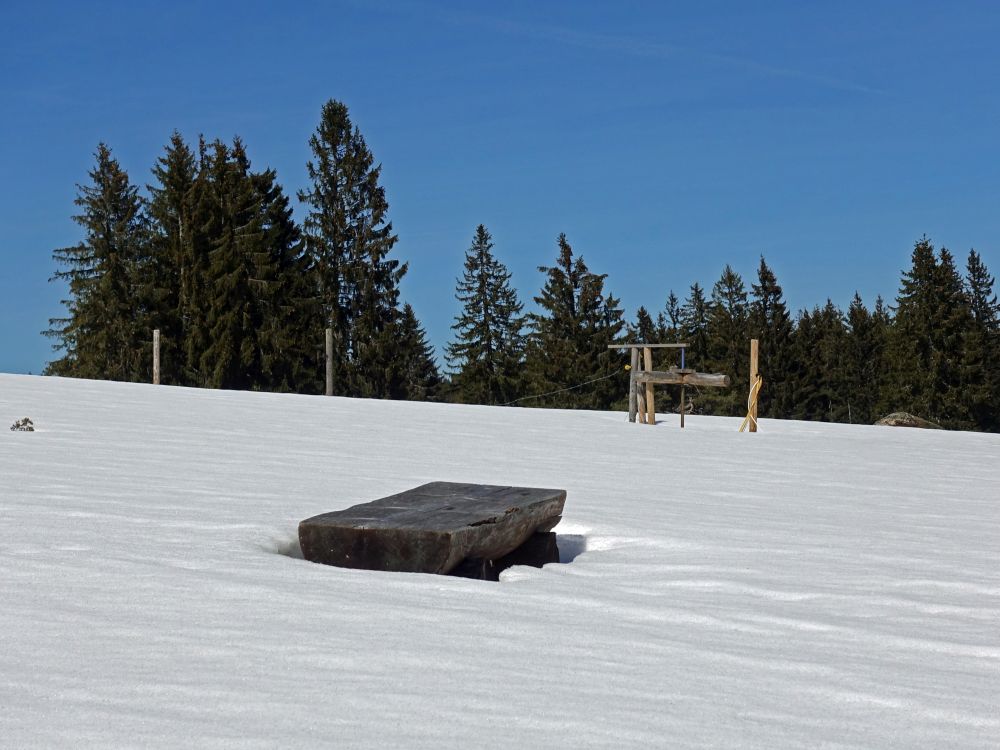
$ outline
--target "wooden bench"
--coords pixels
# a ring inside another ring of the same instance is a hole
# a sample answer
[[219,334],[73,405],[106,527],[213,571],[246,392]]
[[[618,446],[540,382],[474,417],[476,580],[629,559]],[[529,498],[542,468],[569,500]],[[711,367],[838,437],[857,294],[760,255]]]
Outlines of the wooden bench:
[[299,524],[299,539],[303,556],[310,561],[343,567],[376,570],[449,574],[456,570],[475,569],[480,561],[493,562],[509,556],[537,533],[548,532],[560,522],[566,496],[565,490],[441,482],[433,482],[392,496],[306,519]]

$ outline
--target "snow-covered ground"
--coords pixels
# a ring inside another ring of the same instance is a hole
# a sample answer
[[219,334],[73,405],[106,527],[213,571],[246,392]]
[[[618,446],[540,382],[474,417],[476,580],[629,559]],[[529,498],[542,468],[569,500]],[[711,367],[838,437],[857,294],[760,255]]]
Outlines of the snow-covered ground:
[[[660,747],[997,748],[1000,738],[1000,435],[765,421],[757,435],[737,433],[738,419],[692,417],[682,432],[671,414],[654,428],[628,424],[622,414],[418,404],[227,392],[0,375],[0,747],[396,747],[513,748]],[[499,584],[438,576],[376,573],[315,565],[295,558],[297,521],[435,480],[566,488],[569,497],[559,533],[566,564],[510,569]],[[38,431],[18,434],[6,428],[26,415]]]

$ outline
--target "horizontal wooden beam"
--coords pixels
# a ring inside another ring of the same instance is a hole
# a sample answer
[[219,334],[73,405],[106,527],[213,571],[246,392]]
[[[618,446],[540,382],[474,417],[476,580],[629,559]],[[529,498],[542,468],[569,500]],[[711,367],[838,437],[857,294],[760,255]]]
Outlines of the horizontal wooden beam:
[[666,344],[649,344],[639,343],[637,344],[624,344],[608,345],[609,350],[610,349],[641,348],[685,348],[690,345],[686,343]]
[[703,387],[728,387],[731,383],[728,375],[717,373],[713,374],[696,372],[691,370],[678,370],[656,371],[638,371],[635,376],[638,383],[644,384],[648,383],[662,385],[683,385]]

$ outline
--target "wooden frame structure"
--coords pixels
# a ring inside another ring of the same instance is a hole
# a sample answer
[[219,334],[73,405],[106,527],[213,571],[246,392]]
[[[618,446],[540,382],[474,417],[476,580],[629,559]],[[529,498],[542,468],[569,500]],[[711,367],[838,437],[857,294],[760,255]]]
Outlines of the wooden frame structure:
[[[608,349],[630,349],[629,408],[629,421],[650,424],[655,424],[654,385],[681,385],[680,410],[680,427],[684,428],[685,416],[685,389],[688,385],[702,387],[729,387],[730,379],[727,375],[703,373],[685,367],[685,353],[688,343],[665,344],[638,343],[609,345]],[[652,370],[652,352],[654,348],[680,349],[681,366],[662,371]],[[642,360],[640,368],[640,348],[642,352]]]

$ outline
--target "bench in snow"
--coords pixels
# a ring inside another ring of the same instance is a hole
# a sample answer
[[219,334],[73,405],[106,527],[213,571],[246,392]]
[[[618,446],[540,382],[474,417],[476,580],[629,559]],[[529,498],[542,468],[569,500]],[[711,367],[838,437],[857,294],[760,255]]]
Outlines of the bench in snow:
[[439,482],[433,482],[392,496],[303,520],[299,525],[299,541],[304,558],[310,561],[344,567],[376,570],[448,574],[506,558],[538,532],[548,532],[559,523],[566,498],[565,490]]

